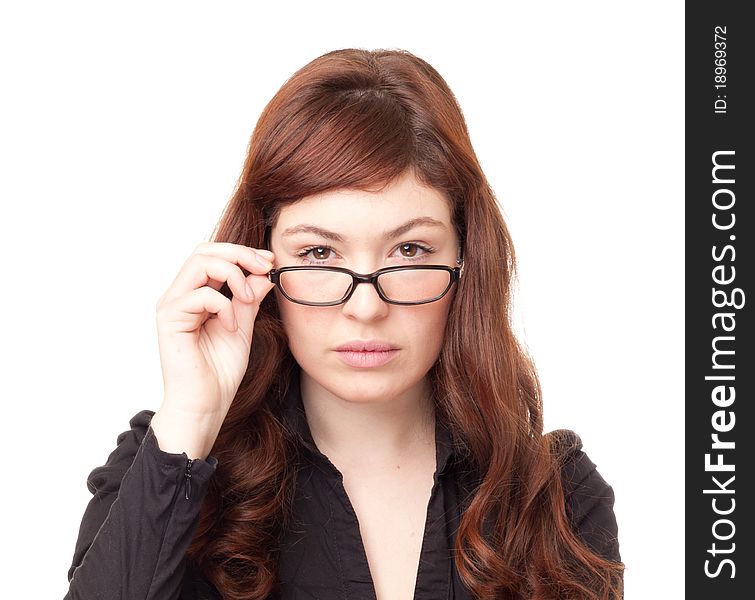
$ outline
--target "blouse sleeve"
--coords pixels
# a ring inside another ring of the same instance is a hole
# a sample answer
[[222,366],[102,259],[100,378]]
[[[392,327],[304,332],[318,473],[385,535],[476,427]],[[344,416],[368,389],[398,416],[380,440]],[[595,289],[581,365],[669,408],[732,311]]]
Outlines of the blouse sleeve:
[[213,456],[189,462],[186,453],[176,454],[161,451],[149,423],[155,412],[143,410],[130,420],[130,429],[117,437],[117,446],[104,465],[93,469],[87,480],[88,489],[93,494],[82,519],[71,566],[68,572],[69,588],[65,600],[140,598],[146,599],[175,600],[179,598],[186,567],[185,555],[198,522],[199,511],[210,479],[218,463]]
[[593,550],[604,558],[621,562],[618,539],[618,527],[613,508],[615,499],[613,489],[603,478],[597,470],[596,466],[582,449],[582,441],[575,432],[567,430],[559,430],[551,434],[558,442],[563,459],[562,466],[562,481],[566,503],[566,511],[573,528],[581,539]]

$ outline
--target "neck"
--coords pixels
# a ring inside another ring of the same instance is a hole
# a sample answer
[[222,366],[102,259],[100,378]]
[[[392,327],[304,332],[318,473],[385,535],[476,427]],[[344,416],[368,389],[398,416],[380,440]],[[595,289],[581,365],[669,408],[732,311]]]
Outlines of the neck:
[[429,383],[426,378],[417,385],[398,397],[376,401],[356,401],[340,398],[323,387],[302,371],[301,376],[301,388],[302,400],[313,439],[319,450],[339,467],[382,468],[384,464],[410,461],[413,456],[424,455],[421,450],[434,452],[435,438],[435,416]]

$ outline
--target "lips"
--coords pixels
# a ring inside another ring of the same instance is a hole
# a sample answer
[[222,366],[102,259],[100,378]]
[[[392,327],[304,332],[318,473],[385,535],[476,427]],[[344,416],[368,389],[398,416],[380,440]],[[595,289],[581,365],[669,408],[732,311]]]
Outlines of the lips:
[[339,352],[385,352],[400,349],[394,344],[380,340],[367,340],[363,341],[357,340],[353,340],[334,349]]
[[394,344],[383,340],[375,339],[370,340],[353,340],[341,345],[335,349],[340,360],[347,366],[357,368],[374,368],[381,367],[392,361],[399,353],[400,348]]

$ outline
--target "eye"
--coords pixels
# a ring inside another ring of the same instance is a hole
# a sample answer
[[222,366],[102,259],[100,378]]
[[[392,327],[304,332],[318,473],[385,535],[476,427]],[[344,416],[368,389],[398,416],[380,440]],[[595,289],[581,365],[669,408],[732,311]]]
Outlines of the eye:
[[[434,249],[418,243],[403,243],[398,248],[404,258],[413,259],[419,259],[430,254],[434,254]],[[422,251],[418,255],[418,250]]]
[[[315,262],[327,260],[330,258],[330,253],[334,252],[332,248],[328,246],[313,246],[304,249],[296,254],[297,256],[303,258],[307,262]],[[312,257],[309,257],[310,253],[312,253]],[[310,258],[315,260],[306,260]]]

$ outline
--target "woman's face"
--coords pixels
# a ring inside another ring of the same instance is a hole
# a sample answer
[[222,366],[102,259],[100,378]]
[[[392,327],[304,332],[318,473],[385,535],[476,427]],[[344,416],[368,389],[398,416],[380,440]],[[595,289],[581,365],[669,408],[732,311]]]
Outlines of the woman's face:
[[[356,402],[386,401],[419,393],[424,385],[424,377],[438,357],[442,344],[450,304],[455,294],[455,284],[441,300],[421,305],[392,305],[381,300],[374,286],[360,283],[346,303],[337,306],[315,307],[292,303],[275,288],[276,298],[291,352],[310,382],[341,399]],[[459,244],[452,222],[449,202],[443,194],[420,183],[410,171],[381,191],[335,190],[307,197],[282,209],[271,233],[271,250],[275,253],[274,267],[301,265],[340,266],[359,273],[369,273],[386,266],[435,264],[456,266]],[[345,353],[336,350],[348,342],[371,340],[386,342],[397,348],[386,363],[378,366],[353,366]],[[412,226],[411,220],[425,220]]]

